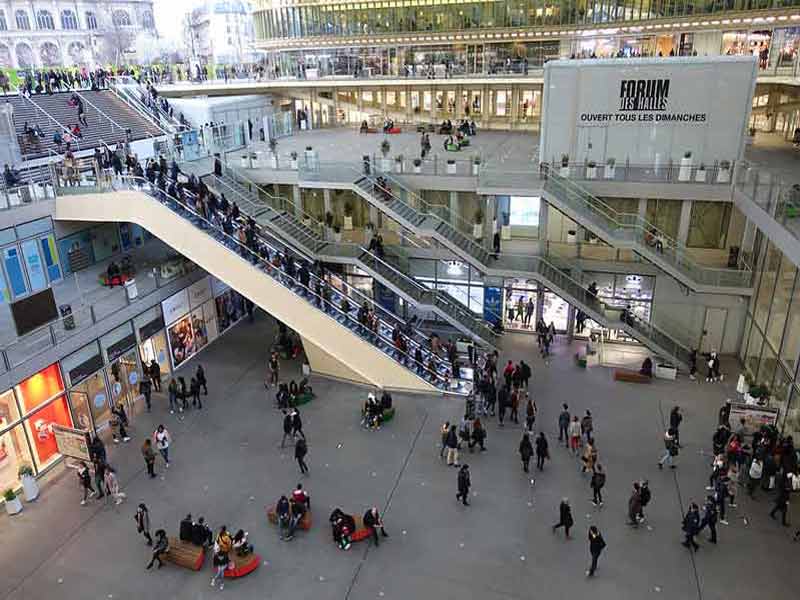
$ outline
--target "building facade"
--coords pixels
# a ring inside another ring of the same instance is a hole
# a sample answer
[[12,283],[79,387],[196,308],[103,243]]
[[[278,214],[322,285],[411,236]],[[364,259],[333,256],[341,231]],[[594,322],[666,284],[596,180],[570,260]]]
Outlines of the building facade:
[[238,0],[211,1],[189,13],[186,44],[189,55],[202,64],[238,64],[251,62],[253,58],[252,46],[254,39],[254,32],[252,10],[249,4]]
[[152,0],[122,0],[78,1],[54,0],[46,2],[15,0],[4,0],[0,5],[0,68],[18,69],[69,66],[92,66],[99,64],[136,62],[135,43],[137,35],[156,35]]

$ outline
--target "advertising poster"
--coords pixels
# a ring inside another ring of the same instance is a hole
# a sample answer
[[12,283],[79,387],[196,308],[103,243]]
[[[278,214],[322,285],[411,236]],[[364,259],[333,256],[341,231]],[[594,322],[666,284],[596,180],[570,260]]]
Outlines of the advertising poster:
[[91,461],[88,446],[88,435],[86,431],[65,427],[54,423],[51,425],[58,451],[62,455],[80,460]]
[[229,289],[221,295],[215,298],[217,318],[217,325],[219,333],[222,333],[235,324],[244,316],[244,300],[242,296],[233,290]]
[[494,325],[498,325],[502,314],[502,289],[498,287],[485,286],[484,291],[483,314],[484,320]]
[[186,315],[190,309],[188,291],[185,289],[162,302],[162,308],[164,320],[167,325],[172,324]]
[[192,350],[194,346],[194,338],[192,326],[192,320],[190,315],[187,315],[168,327],[168,337],[173,368],[177,368],[181,364],[194,353]]
[[195,308],[191,314],[192,327],[194,338],[194,342],[190,351],[191,355],[197,352],[208,344],[208,337],[206,323],[203,314],[202,308]]
[[219,335],[217,320],[217,315],[215,303],[212,299],[203,304],[202,309],[205,321],[207,338],[209,343],[214,341]]
[[741,419],[744,419],[744,426],[746,435],[753,435],[763,425],[775,425],[779,415],[778,409],[740,403],[732,403],[729,420],[732,426],[737,427]]

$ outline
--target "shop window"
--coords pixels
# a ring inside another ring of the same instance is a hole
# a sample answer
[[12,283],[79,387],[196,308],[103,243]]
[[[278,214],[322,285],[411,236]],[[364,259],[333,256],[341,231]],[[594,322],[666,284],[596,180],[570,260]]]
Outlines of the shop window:
[[3,261],[8,285],[13,299],[27,294],[29,290],[24,274],[21,261],[18,247],[12,246],[3,249]]
[[0,430],[4,429],[19,419],[19,413],[15,399],[14,394],[12,390],[8,390],[1,395],[0,396]]
[[647,206],[646,220],[669,238],[676,239],[678,234],[682,205],[682,200],[648,199]]
[[786,322],[780,354],[781,360],[790,372],[794,373],[796,369],[798,357],[800,354],[800,285],[795,285]]
[[541,197],[510,196],[509,203],[509,224],[514,226],[539,227],[539,222]]
[[47,467],[60,457],[53,430],[53,425],[61,425],[67,427],[73,427],[73,422],[69,410],[66,398],[62,396],[36,412],[25,420],[25,426],[30,439],[37,468],[41,470]]
[[20,383],[15,389],[24,413],[29,413],[48,400],[65,391],[58,364],[55,363],[46,368]]
[[554,293],[550,292],[545,292],[543,296],[543,300],[542,317],[546,325],[553,323],[556,331],[566,331],[567,327],[569,304],[564,300]]
[[135,349],[125,354],[106,368],[107,376],[110,389],[112,405],[117,405],[121,403],[129,410],[133,407],[137,394],[140,375]]
[[30,451],[22,424],[5,431],[0,426],[0,490],[15,488],[19,485],[18,474],[19,467],[23,464],[33,465]]
[[770,308],[781,258],[781,252],[770,244],[762,270],[754,310],[755,321],[762,330],[766,328]]
[[32,292],[42,291],[47,286],[47,280],[43,264],[36,240],[27,240],[21,244],[22,253]]
[[754,376],[758,371],[759,364],[763,340],[763,336],[755,325],[751,328],[751,332],[745,357],[745,365],[747,370]]
[[779,269],[771,303],[770,313],[766,329],[767,341],[775,348],[780,348],[781,341],[788,318],[789,306],[795,284],[796,267],[791,261],[783,257]]
[[93,422],[96,429],[100,430],[107,426],[111,416],[111,410],[108,393],[105,380],[102,371],[98,371],[84,380],[82,384],[75,389],[79,392],[86,393]]
[[715,249],[725,249],[730,221],[732,204],[728,202],[715,202],[693,201],[691,211],[691,216],[688,234],[687,247]]

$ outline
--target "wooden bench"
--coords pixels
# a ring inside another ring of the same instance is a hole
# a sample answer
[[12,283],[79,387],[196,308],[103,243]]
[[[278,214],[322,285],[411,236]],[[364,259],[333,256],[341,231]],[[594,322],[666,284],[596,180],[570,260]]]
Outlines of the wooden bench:
[[[312,523],[311,511],[307,509],[298,524],[298,528],[304,530],[310,530]],[[278,518],[275,505],[268,508],[267,513],[268,521],[273,524],[278,524]],[[291,502],[290,504],[290,515],[291,513]]]
[[169,549],[163,556],[164,560],[185,568],[196,571],[200,570],[203,566],[205,555],[204,548],[176,538],[168,538],[169,542]]
[[643,375],[636,371],[621,369],[615,369],[613,377],[615,381],[629,382],[634,383],[652,383],[652,378]]
[[231,552],[229,560],[233,567],[229,566],[224,572],[224,577],[229,578],[237,578],[242,577],[252,572],[257,569],[261,561],[261,557],[254,553],[244,556],[239,556],[234,553],[236,552]]

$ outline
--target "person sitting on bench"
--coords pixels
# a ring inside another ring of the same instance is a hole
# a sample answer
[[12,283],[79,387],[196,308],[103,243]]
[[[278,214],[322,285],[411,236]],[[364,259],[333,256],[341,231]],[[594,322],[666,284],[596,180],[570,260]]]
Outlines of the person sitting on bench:
[[639,372],[640,374],[651,378],[653,375],[653,365],[651,357],[646,357],[643,362]]
[[340,509],[336,507],[329,518],[332,528],[333,540],[341,550],[349,550],[351,543],[351,538],[352,534],[355,530],[355,519],[350,515],[346,514]]
[[371,531],[375,545],[379,546],[379,539],[377,531],[379,528],[383,537],[388,537],[378,511],[376,507],[373,507],[364,513],[363,520],[364,527]]
[[169,550],[169,544],[165,529],[160,529],[155,532],[156,540],[153,547],[151,560],[146,567],[148,570],[152,568],[153,564],[157,561],[159,570],[163,565],[162,558]]
[[364,417],[363,422],[365,427],[369,428],[378,429],[381,423],[382,411],[379,404],[376,399],[374,394],[370,392],[364,407]]
[[119,267],[115,261],[111,261],[107,269],[107,273],[108,283],[111,284],[113,278],[120,276],[121,272]]
[[192,533],[191,540],[194,545],[203,547],[212,545],[213,531],[204,523],[204,517],[200,517],[192,526]]
[[312,387],[308,385],[308,378],[303,378],[300,382],[298,391],[300,395],[313,394]]
[[233,538],[233,548],[237,556],[246,556],[253,553],[254,548],[252,544],[248,543],[248,533],[241,529],[239,529]]
[[293,529],[291,515],[290,503],[286,496],[282,494],[276,505],[276,515],[279,528],[280,540],[288,541],[293,538]]
[[193,523],[191,514],[187,514],[185,518],[180,522],[179,531],[179,539],[182,541],[192,542],[193,527]]
[[230,534],[227,529],[226,525],[222,525],[219,529],[215,542],[215,552],[222,552],[226,554],[229,554],[232,548],[232,540]]
[[291,514],[290,535],[292,535],[294,531],[298,526],[305,514],[306,510],[310,510],[310,495],[303,489],[302,484],[297,484],[296,488],[292,493],[290,500]]

